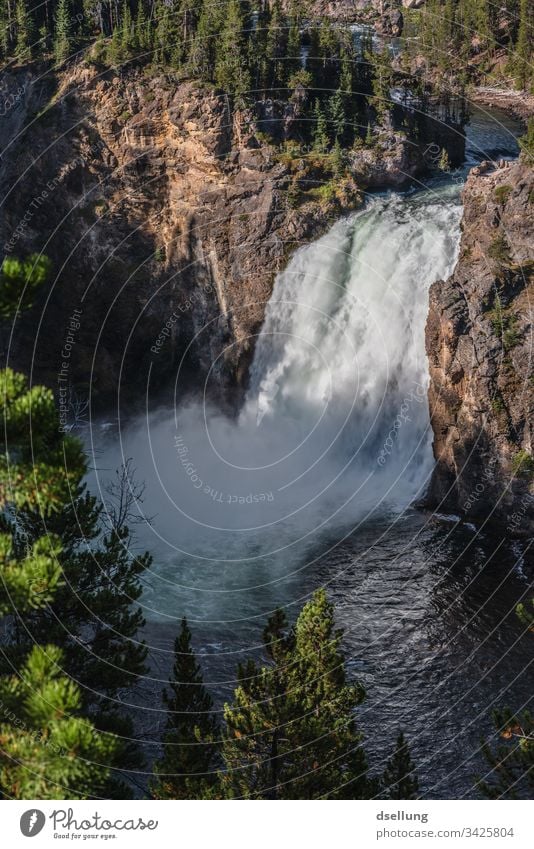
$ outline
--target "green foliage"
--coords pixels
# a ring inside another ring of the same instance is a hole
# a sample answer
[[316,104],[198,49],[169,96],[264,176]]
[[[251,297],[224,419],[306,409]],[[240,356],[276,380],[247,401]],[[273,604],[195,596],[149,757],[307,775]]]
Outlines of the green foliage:
[[[15,664],[19,655],[29,650],[34,641],[41,643],[52,641],[63,650],[63,670],[79,683],[81,689],[80,710],[100,730],[121,736],[115,748],[115,764],[123,768],[139,767],[143,759],[135,743],[131,720],[118,708],[122,693],[146,673],[146,646],[136,635],[144,623],[141,609],[134,605],[142,590],[139,577],[150,565],[150,556],[131,554],[132,540],[126,523],[130,515],[131,499],[137,500],[140,493],[129,465],[119,472],[118,483],[109,486],[109,497],[105,507],[86,491],[80,477],[71,485],[71,498],[46,519],[46,529],[63,543],[57,558],[62,579],[47,606],[29,612],[24,616],[25,627],[18,631],[16,645],[5,649],[3,654]],[[24,544],[28,545],[42,533],[43,524],[39,513],[27,508],[17,512],[17,523],[24,528]],[[114,780],[107,790],[108,795],[122,797],[129,792]],[[10,528],[16,538],[16,525]]]
[[283,612],[279,611],[270,618],[263,637],[269,663],[259,668],[252,660],[239,668],[239,683],[232,703],[225,706],[226,736],[223,745],[224,769],[221,780],[224,795],[233,798],[292,799],[337,798],[370,798],[378,787],[367,775],[367,764],[353,712],[365,697],[361,685],[347,683],[343,655],[340,647],[342,633],[335,630],[332,605],[328,602],[324,591],[319,590],[303,609],[293,629],[288,629]]
[[398,736],[394,754],[387,764],[383,776],[383,782],[386,798],[394,800],[410,800],[419,798],[419,786],[417,777],[414,770],[414,765],[411,759],[407,742],[402,732]]
[[[503,710],[496,710],[493,715],[495,728],[500,740],[493,748],[488,741],[484,742],[482,751],[490,768],[490,773],[477,783],[484,796],[494,799],[531,799],[534,792],[534,718],[528,710],[516,715],[507,708]],[[518,619],[534,634],[534,597],[527,605],[519,604],[516,609]],[[534,459],[525,452],[519,452],[531,466],[534,471]],[[517,470],[523,465],[521,460]]]
[[7,534],[0,534],[0,570],[2,583],[0,587],[0,615],[8,615],[16,611],[20,614],[35,608],[43,608],[52,600],[62,577],[58,556],[60,552],[60,543],[58,539],[48,535],[41,537],[19,557],[16,557],[11,536]]
[[522,624],[526,626],[531,633],[534,633],[534,597],[532,597],[526,605],[522,603],[517,606],[516,611],[518,617]]
[[25,377],[8,369],[0,371],[0,412],[4,425],[0,441],[2,452],[0,459],[0,508],[13,507],[21,509],[29,505],[37,506],[42,515],[48,515],[60,509],[70,497],[71,487],[85,471],[85,459],[79,442],[71,437],[60,434],[52,391],[36,385],[29,390]]
[[508,265],[511,261],[510,247],[507,239],[504,233],[500,230],[499,232],[492,241],[488,249],[488,256],[500,265]]
[[56,12],[55,21],[54,54],[57,63],[60,64],[67,60],[71,54],[73,45],[71,11],[70,0],[59,0]]
[[184,618],[180,633],[175,642],[175,660],[170,684],[171,694],[164,693],[164,700],[168,711],[167,728],[164,740],[164,753],[162,759],[154,766],[158,780],[153,784],[152,791],[156,799],[193,799],[208,798],[214,791],[218,782],[217,769],[218,738],[220,734],[214,713],[212,699],[204,687],[201,669],[194,656],[191,645],[191,633]]
[[109,735],[96,733],[92,724],[78,714],[82,697],[76,684],[61,672],[63,659],[61,651],[53,645],[33,648],[18,675],[0,678],[0,702],[2,706],[2,715],[11,721],[0,724],[0,792],[8,798],[23,799],[82,799],[103,793],[108,780],[117,745],[116,739]]
[[528,452],[523,449],[516,453],[512,460],[512,471],[514,475],[530,478],[534,477],[534,457]]
[[329,141],[326,118],[320,100],[316,98],[314,109],[314,121],[313,140],[314,150],[320,153],[325,153],[328,149],[329,145]]
[[479,787],[485,797],[496,799],[511,799],[526,798],[531,799],[534,792],[534,718],[530,712],[526,711],[516,716],[508,709],[494,712],[494,723],[501,742],[493,748],[486,742],[483,747],[483,753],[491,769],[489,775],[479,782]]
[[519,142],[523,158],[530,163],[534,163],[534,119],[532,116],[528,121],[526,134],[519,138]]
[[240,0],[228,0],[223,28],[220,34],[220,40],[217,52],[215,68],[215,82],[224,91],[238,98],[243,96],[250,88],[251,83],[248,62],[246,20]]
[[15,19],[16,25],[15,30],[16,34],[15,45],[15,53],[16,57],[19,62],[27,61],[32,58],[34,50],[33,46],[34,38],[34,27],[32,13],[27,9],[26,0],[17,0],[15,8]]
[[497,202],[501,205],[505,205],[512,191],[512,186],[508,185],[501,185],[496,188],[494,192],[495,198]]
[[377,52],[371,51],[366,54],[367,59],[371,65],[373,74],[372,89],[373,95],[370,99],[370,103],[373,107],[377,115],[380,124],[386,124],[391,108],[390,93],[392,78],[392,73],[390,57],[387,48]]
[[[485,82],[488,76],[507,87],[511,76],[517,88],[529,90],[533,81],[531,24],[534,10],[532,0],[510,0],[500,9],[486,0],[427,0],[419,12],[405,17],[405,36],[404,55],[408,61],[416,56],[423,56],[431,73],[440,72],[444,79],[452,79],[462,85],[469,81]],[[507,50],[508,60],[504,68],[500,61],[503,50]]]
[[46,283],[50,276],[52,265],[48,257],[38,254],[32,254],[23,260],[15,257],[5,256],[0,269],[0,317],[7,318],[14,316],[18,310],[31,307],[36,293]]
[[[130,535],[125,523],[128,517],[127,498],[120,496],[109,533],[102,535],[102,509],[85,491],[81,482],[87,465],[79,441],[60,432],[52,392],[40,386],[28,388],[25,377],[8,369],[0,373],[1,401],[4,424],[0,485],[3,511],[0,521],[1,614],[16,615],[12,628],[17,637],[4,646],[2,656],[5,670],[19,667],[36,642],[45,645],[52,640],[62,649],[61,662],[64,672],[81,686],[76,691],[76,712],[90,720],[90,725],[74,719],[54,732],[54,740],[64,731],[76,750],[107,754],[105,763],[124,768],[139,762],[138,754],[127,741],[132,734],[131,722],[108,705],[110,700],[145,672],[146,647],[135,638],[143,619],[140,611],[131,606],[142,590],[137,576],[150,564],[150,558],[130,555]],[[55,781],[61,770],[57,763],[50,763],[29,732],[19,743],[25,768],[36,775],[31,796],[54,797],[43,781]],[[83,762],[65,765],[64,779],[72,798],[81,798],[86,791]],[[128,791],[106,770],[87,773],[87,782],[95,780],[95,794],[106,784],[105,794],[124,797]],[[18,727],[5,732],[5,751],[16,751]],[[35,770],[27,765],[35,759]],[[71,779],[78,789],[70,788]]]

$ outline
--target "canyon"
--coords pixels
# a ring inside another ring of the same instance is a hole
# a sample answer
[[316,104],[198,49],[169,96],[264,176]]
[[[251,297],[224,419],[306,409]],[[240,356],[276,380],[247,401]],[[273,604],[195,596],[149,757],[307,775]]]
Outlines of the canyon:
[[[1,129],[2,156],[0,177],[4,204],[0,235],[6,254],[42,250],[54,262],[54,281],[28,314],[18,319],[16,336],[4,327],[2,342],[8,364],[32,372],[32,379],[55,387],[64,364],[63,353],[73,313],[80,314],[67,371],[73,395],[91,386],[91,407],[100,410],[139,404],[138,386],[157,396],[177,384],[178,400],[203,387],[228,411],[242,404],[256,344],[276,277],[296,249],[324,234],[336,219],[361,206],[368,190],[403,187],[430,170],[425,154],[432,142],[432,131],[417,144],[391,128],[367,147],[350,151],[347,174],[327,195],[319,189],[329,178],[317,157],[283,152],[263,132],[269,125],[279,141],[290,140],[304,93],[298,90],[288,104],[266,101],[259,110],[230,110],[228,100],[206,84],[147,73],[134,67],[117,72],[99,67],[88,55],[60,74],[38,64],[6,73],[1,88],[6,107]],[[469,177],[464,194],[465,211],[460,259],[451,279],[432,288],[427,334],[431,384],[429,398],[437,464],[425,504],[482,521],[490,515],[510,526],[517,509],[530,516],[532,412],[531,329],[532,261],[532,169],[526,164],[485,168]],[[462,160],[463,138],[456,128],[444,129],[440,139],[456,163]],[[505,264],[488,260],[488,250],[501,233],[510,242]],[[492,472],[481,493],[472,494],[489,462]],[[530,520],[520,522],[522,533],[531,531]]]
[[[416,143],[392,129],[375,140],[372,149],[364,147],[349,153],[349,174],[326,196],[320,188],[330,177],[317,155],[282,153],[264,134],[269,121],[282,138],[290,139],[304,93],[299,91],[288,105],[270,101],[261,104],[260,119],[249,111],[230,113],[228,101],[209,86],[192,81],[177,83],[169,76],[150,76],[135,68],[118,73],[99,68],[87,58],[58,76],[45,68],[14,71],[3,76],[3,98],[9,104],[18,91],[16,106],[7,112],[1,128],[2,155],[0,185],[4,200],[0,237],[6,253],[21,254],[37,249],[51,257],[55,271],[54,281],[29,314],[19,318],[16,337],[3,334],[10,364],[33,372],[34,378],[54,386],[69,318],[74,309],[83,310],[70,375],[74,387],[92,385],[92,404],[103,409],[113,403],[120,386],[123,401],[135,401],[131,388],[149,375],[154,391],[166,386],[180,367],[182,385],[199,385],[199,375],[212,375],[212,388],[221,398],[243,388],[274,280],[296,247],[321,235],[341,215],[361,205],[367,189],[399,188],[429,170],[425,156],[439,122],[429,119],[428,135]],[[461,160],[464,138],[455,127],[441,130],[452,159]],[[167,337],[157,356],[151,350],[163,330]],[[291,202],[292,189],[299,194],[298,202]]]

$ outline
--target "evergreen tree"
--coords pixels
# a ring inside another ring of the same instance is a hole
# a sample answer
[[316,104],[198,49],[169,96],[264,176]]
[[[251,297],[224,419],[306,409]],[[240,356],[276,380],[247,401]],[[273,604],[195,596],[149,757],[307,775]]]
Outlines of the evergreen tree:
[[335,630],[332,605],[328,603],[325,592],[320,589],[303,609],[294,628],[288,631],[284,615],[280,610],[270,620],[263,636],[269,664],[259,668],[251,661],[239,668],[239,685],[235,691],[233,703],[225,706],[227,733],[223,745],[224,770],[221,778],[223,793],[232,798],[295,799],[334,798],[368,798],[376,792],[376,784],[368,778],[366,760],[354,717],[354,710],[365,697],[361,686],[347,682],[340,645],[342,634]]
[[394,754],[388,762],[384,771],[383,780],[386,797],[393,800],[409,800],[418,798],[419,786],[413,763],[411,759],[407,742],[402,732],[398,736]]
[[534,5],[532,0],[520,0],[518,36],[513,58],[513,65],[516,81],[518,88],[527,89],[528,84],[532,77],[532,29],[534,17]]
[[332,170],[334,177],[339,178],[341,177],[345,168],[345,159],[343,154],[343,150],[340,143],[337,137],[332,151]]
[[330,136],[335,140],[341,140],[345,138],[347,127],[347,121],[345,109],[345,99],[342,92],[339,88],[329,100],[329,114]]
[[55,58],[57,63],[61,63],[68,59],[72,51],[72,34],[71,32],[72,26],[70,0],[59,0],[56,13],[55,26],[54,51]]
[[168,710],[167,731],[164,740],[164,754],[154,769],[159,780],[153,784],[152,791],[156,799],[204,799],[214,793],[218,780],[216,772],[219,730],[213,711],[212,699],[204,687],[201,669],[192,651],[190,630],[184,617],[180,633],[175,642],[175,659],[172,678],[170,682],[171,696],[164,692],[164,701]]
[[248,54],[247,45],[247,31],[245,18],[240,0],[228,0],[225,15],[225,20],[217,47],[215,70],[215,83],[226,92],[240,98],[250,89],[250,77],[247,59]]
[[124,0],[122,11],[121,32],[121,50],[123,58],[128,58],[131,54],[134,42],[134,31],[132,18],[128,1]]
[[31,307],[36,293],[49,279],[51,272],[51,263],[48,257],[38,254],[31,254],[23,260],[15,257],[5,256],[0,269],[0,317],[5,319],[12,316],[20,309],[27,309]]
[[117,25],[113,30],[111,40],[107,52],[107,60],[111,66],[118,67],[122,63],[123,57],[123,53],[121,31],[120,27]]
[[516,716],[508,709],[494,711],[494,722],[495,728],[502,742],[493,749],[488,742],[484,742],[483,753],[491,770],[484,780],[479,780],[479,786],[484,796],[495,799],[505,798],[512,799],[524,798],[531,799],[534,792],[534,717],[528,710]]
[[390,100],[390,92],[392,76],[391,62],[387,48],[378,52],[373,52],[370,56],[373,72],[373,78],[372,85],[373,97],[369,100],[374,109],[379,123],[383,125],[387,123],[389,117],[391,105]]
[[[501,742],[492,748],[486,740],[483,746],[483,752],[491,772],[478,782],[480,790],[486,798],[499,799],[503,798],[514,799],[531,799],[534,792],[534,717],[530,711],[526,710],[516,716],[510,709],[495,710],[493,716],[495,728]],[[526,604],[518,604],[516,611],[519,619],[529,632],[534,633],[534,597]]]
[[211,3],[207,1],[202,8],[195,34],[190,43],[187,64],[187,70],[193,76],[209,82],[213,80],[218,38],[221,23]]
[[26,4],[26,0],[17,0],[16,7],[16,30],[17,34],[15,51],[17,60],[20,62],[27,61],[32,58],[34,34],[33,21],[31,13],[28,9]]
[[317,152],[324,153],[328,150],[329,143],[327,123],[323,109],[320,100],[316,99],[314,107],[314,118],[313,141],[314,148]]
[[18,675],[0,677],[0,703],[4,720],[0,725],[0,796],[17,799],[83,799],[104,794],[118,742],[111,736],[96,733],[93,725],[79,715],[81,696],[76,684],[61,672],[63,658],[59,649],[52,645],[33,648]]
[[134,30],[134,46],[142,53],[148,51],[151,45],[151,28],[149,20],[147,18],[145,11],[144,3],[140,0],[138,7]]
[[79,441],[59,433],[54,397],[51,391],[41,386],[28,387],[26,377],[9,369],[0,372],[0,412],[4,425],[0,439],[2,450],[0,465],[0,528],[18,528],[18,514],[29,507],[47,519],[56,511],[61,510],[68,498],[72,486],[86,470],[85,459]]
[[[118,708],[119,693],[132,685],[145,673],[146,646],[136,635],[144,623],[141,609],[133,605],[142,592],[139,576],[151,563],[147,554],[140,557],[131,554],[131,536],[126,523],[126,515],[115,517],[107,533],[103,533],[103,505],[87,493],[79,476],[75,483],[71,479],[71,498],[61,509],[46,518],[46,529],[62,542],[62,549],[57,556],[62,578],[47,606],[27,612],[22,627],[16,624],[14,644],[3,652],[14,665],[35,641],[41,644],[51,640],[62,649],[64,671],[80,686],[80,711],[92,721],[99,730],[116,734],[123,738],[115,750],[116,766],[132,768],[143,763],[140,751],[134,742],[132,721]],[[24,545],[40,539],[42,522],[39,513],[26,508],[18,511],[17,521],[24,530]],[[116,783],[108,788],[108,795],[118,795],[125,789]]]
[[283,92],[275,90],[283,89],[286,79],[287,31],[279,0],[272,0],[270,11],[270,16],[267,33],[266,54],[267,71],[268,75],[266,88],[271,95],[277,97],[281,96]]
[[293,11],[291,16],[287,35],[286,58],[284,73],[284,78],[287,82],[294,74],[298,73],[302,66],[301,59],[301,46],[300,23],[299,19]]

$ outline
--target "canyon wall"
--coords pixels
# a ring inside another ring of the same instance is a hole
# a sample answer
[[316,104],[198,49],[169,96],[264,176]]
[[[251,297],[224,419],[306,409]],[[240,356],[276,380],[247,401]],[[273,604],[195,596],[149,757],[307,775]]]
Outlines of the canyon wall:
[[450,280],[436,282],[431,289],[426,342],[430,368],[429,398],[436,464],[427,499],[429,506],[443,511],[459,513],[468,520],[485,523],[486,530],[503,524],[513,534],[528,535],[534,531],[534,461],[533,457],[534,389],[532,316],[534,293],[534,174],[525,161],[514,164],[502,163],[500,168],[486,163],[472,170],[463,192],[464,212],[459,262]]
[[[299,244],[317,237],[340,215],[360,205],[365,188],[399,186],[425,170],[424,144],[418,147],[391,129],[372,146],[351,152],[347,175],[326,193],[320,189],[329,178],[321,169],[321,157],[284,155],[258,131],[255,114],[230,112],[228,99],[207,85],[132,69],[121,72],[103,69],[88,59],[57,76],[47,68],[22,69],[3,75],[3,98],[9,107],[2,123],[0,185],[3,201],[0,237],[5,254],[24,256],[30,251],[41,251],[53,259],[54,281],[29,313],[20,317],[12,340],[6,327],[1,337],[4,356],[14,367],[32,371],[32,379],[55,386],[65,358],[61,356],[75,309],[76,326],[67,375],[74,388],[91,385],[92,400],[106,408],[121,387],[121,401],[141,401],[149,373],[151,388],[168,387],[178,377],[180,391],[190,383],[228,397],[245,382],[253,349],[276,274]],[[298,99],[288,104],[262,103],[261,129],[270,121],[287,137],[299,106]]]

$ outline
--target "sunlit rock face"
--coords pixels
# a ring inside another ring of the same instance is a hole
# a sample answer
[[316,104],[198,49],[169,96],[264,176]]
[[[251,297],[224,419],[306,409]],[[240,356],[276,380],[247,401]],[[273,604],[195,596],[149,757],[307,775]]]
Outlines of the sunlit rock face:
[[534,526],[532,488],[534,473],[532,433],[534,413],[532,310],[534,293],[534,182],[532,169],[525,164],[485,163],[473,169],[463,191],[464,207],[463,230],[459,261],[451,278],[432,285],[427,330],[427,351],[430,367],[430,408],[434,437],[434,451],[437,462],[429,493],[430,504],[462,513],[473,519],[503,522],[511,533],[530,535]]
[[[69,381],[75,386],[91,385],[91,401],[107,408],[120,389],[122,403],[139,401],[146,387],[159,392],[173,385],[179,371],[179,386],[202,387],[208,375],[211,389],[233,404],[244,391],[256,341],[275,278],[297,247],[323,234],[334,219],[360,205],[364,188],[398,186],[425,169],[423,150],[390,130],[371,151],[363,148],[351,154],[350,175],[334,196],[326,201],[307,190],[329,178],[305,159],[285,160],[260,132],[264,110],[270,110],[278,142],[291,137],[300,99],[285,104],[270,101],[249,112],[230,111],[227,97],[200,83],[177,82],[164,75],[152,77],[135,68],[118,73],[84,62],[60,74],[13,72],[3,80],[5,103],[14,104],[1,121],[3,149],[0,178],[4,201],[0,237],[6,253],[20,255],[39,250],[52,258],[55,279],[32,311],[20,319],[15,340],[9,340],[9,328],[2,338],[11,364],[31,372],[34,379],[56,386],[66,334],[74,309],[82,312],[69,365]],[[299,178],[303,189],[298,204],[291,204],[289,188]]]

